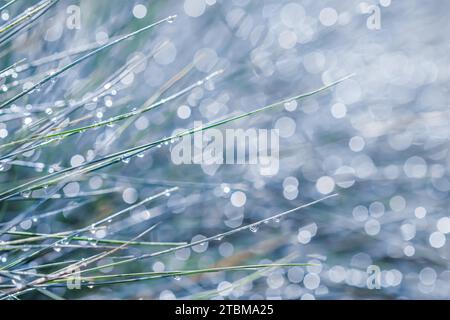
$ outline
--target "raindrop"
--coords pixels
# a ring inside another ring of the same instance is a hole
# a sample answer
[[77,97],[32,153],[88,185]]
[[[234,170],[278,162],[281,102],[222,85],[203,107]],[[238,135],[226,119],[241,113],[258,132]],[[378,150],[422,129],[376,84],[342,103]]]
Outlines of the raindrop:
[[20,193],[22,197],[27,198],[29,198],[31,194],[31,191],[30,190],[26,190],[24,191],[23,191]]
[[249,229],[251,232],[256,233],[258,231],[259,227],[258,225],[251,225],[249,228]]
[[167,22],[170,24],[172,24],[177,16],[178,15],[172,15],[174,16],[170,16],[167,18]]

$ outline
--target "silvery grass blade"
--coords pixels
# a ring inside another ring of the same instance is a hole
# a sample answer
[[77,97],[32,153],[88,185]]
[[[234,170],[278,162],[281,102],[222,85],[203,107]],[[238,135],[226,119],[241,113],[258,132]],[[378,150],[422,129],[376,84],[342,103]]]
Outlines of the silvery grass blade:
[[[59,138],[64,138],[79,133],[83,133],[88,130],[111,125],[124,120],[141,115],[146,112],[150,111],[159,107],[182,96],[196,88],[203,85],[206,82],[223,73],[223,70],[219,70],[194,83],[174,94],[166,98],[164,98],[150,105],[137,110],[118,115],[106,120],[97,122],[92,124],[81,127],[46,135],[34,136],[24,139],[14,141],[1,145],[0,144],[0,149],[21,143],[28,142],[26,141],[45,140]],[[3,156],[7,158],[11,158],[11,154]]]
[[[184,78],[193,68],[195,64],[190,63],[186,66],[179,72],[165,83],[142,105],[145,107],[154,104],[159,98],[177,82]],[[105,146],[103,149],[112,144],[115,136],[119,136],[136,120],[132,117],[119,126],[119,128],[115,129],[114,133],[111,137],[105,144]]]
[[[64,249],[84,249],[95,250],[112,249],[116,249],[118,246],[106,245],[98,245],[97,242],[95,246],[88,244],[61,244],[56,247],[60,251]],[[0,248],[0,252],[5,251],[25,250],[36,249],[48,249],[48,245],[44,244],[38,244],[12,245],[8,245],[2,244]]]
[[0,11],[1,11],[7,8],[19,0],[11,0],[5,4],[4,5],[0,7]]
[[[46,234],[29,232],[15,231],[9,231],[5,234],[16,236],[26,237],[18,240],[13,240],[7,241],[2,243],[2,246],[22,244],[50,239],[63,239],[67,237],[70,233],[70,231],[60,233],[52,234]],[[131,246],[177,246],[182,245],[187,243],[183,242],[157,242],[135,241],[128,241],[103,238],[101,239],[95,239],[96,243],[103,244],[110,244],[121,245],[126,243]],[[75,236],[70,239],[73,241],[83,241],[88,242],[92,241],[92,238],[88,237],[79,236]]]
[[[169,193],[177,191],[179,187],[174,187],[146,198],[139,202],[117,212],[112,214],[89,225],[85,227],[72,231],[63,237],[41,249],[35,252],[29,253],[18,259],[4,266],[0,267],[0,270],[6,270],[16,266],[37,256],[48,251],[49,249],[53,249],[60,244],[68,243],[73,240],[73,238],[84,232],[86,232],[99,227],[100,226],[111,222],[124,214],[129,212],[134,209],[140,206],[157,199],[168,194]],[[129,244],[129,241],[125,242]]]
[[17,100],[39,88],[48,82],[81,63],[82,62],[117,44],[123,41],[135,36],[161,24],[167,22],[173,21],[176,16],[170,16],[166,18],[158,21],[128,34],[106,44],[86,54],[61,68],[56,71],[52,74],[44,78],[29,88],[23,91],[6,101],[0,105],[0,109],[5,107],[9,105]]
[[[80,261],[78,260],[65,260],[63,261],[55,262],[40,264],[36,266],[28,266],[20,268],[13,270],[16,272],[25,272],[31,270],[37,270],[50,268],[73,264],[74,264]],[[110,258],[113,260],[121,260],[131,258],[129,257],[133,257],[129,255],[125,256],[116,256]]]
[[108,264],[93,268],[89,269],[82,270],[81,273],[89,272],[101,269],[106,267],[110,267],[124,264],[145,259],[152,258],[162,255],[174,252],[181,249],[188,248],[208,242],[213,241],[219,241],[226,237],[245,230],[254,230],[254,228],[258,228],[266,222],[272,221],[283,217],[292,213],[306,208],[322,202],[335,197],[339,194],[333,194],[308,203],[297,207],[272,216],[247,225],[232,229],[232,230],[212,236],[180,246],[171,248],[153,253],[143,254],[137,257],[132,258],[115,263]]
[[19,143],[24,143],[24,145],[19,148],[9,152],[8,155],[0,156],[0,160],[7,159],[12,159],[24,152],[33,150],[45,144],[32,144],[37,139],[28,139],[29,135],[28,131],[34,128],[39,128],[34,131],[34,136],[39,135],[43,136],[47,133],[52,131],[59,130],[64,127],[68,126],[78,121],[87,119],[89,116],[85,116],[81,119],[77,119],[62,125],[70,114],[74,112],[94,99],[98,99],[107,94],[107,93],[111,88],[143,63],[150,57],[154,56],[158,52],[163,49],[167,42],[164,42],[153,50],[149,54],[135,62],[130,62],[123,66],[105,81],[101,84],[99,88],[82,99],[50,118],[46,117],[36,121],[31,125],[23,128],[18,131],[15,136],[19,135],[23,136],[28,135],[28,137],[20,140],[8,146],[12,146]]
[[95,171],[130,158],[136,156],[141,153],[162,144],[171,142],[186,136],[230,123],[283,105],[288,102],[304,99],[322,92],[348,79],[354,75],[350,75],[310,92],[285,99],[263,107],[251,111],[210,123],[204,126],[192,128],[169,137],[163,138],[153,142],[134,147],[108,155],[99,159],[90,161],[75,167],[69,168],[41,177],[0,193],[0,201],[3,201],[22,192],[42,188],[59,182],[62,180],[67,180],[90,172]]
[[2,79],[8,76],[9,76],[9,72],[13,69],[17,67],[16,66],[26,60],[27,59],[22,59],[18,61],[7,67],[2,70],[0,70],[0,79]]
[[[30,68],[34,68],[38,67],[55,62],[57,62],[66,58],[74,56],[93,50],[100,48],[104,44],[99,44],[96,42],[90,43],[82,45],[76,48],[71,49],[59,52],[28,62],[20,64],[17,68],[16,72],[20,73],[29,70]],[[114,36],[116,37],[111,37],[110,41],[114,41],[120,38],[120,36]]]
[[[35,214],[27,218],[35,222],[40,221],[38,220],[61,214],[65,212],[67,213],[71,211],[72,210],[79,208],[94,201],[93,199],[87,199],[89,200],[82,201],[78,203],[72,203],[63,208],[50,211],[42,213]],[[6,223],[0,223],[0,228],[8,224]]]
[[[240,287],[244,285],[252,282],[260,278],[279,267],[277,264],[281,265],[285,264],[289,264],[288,262],[296,258],[299,254],[293,253],[275,262],[273,267],[265,268],[260,269],[255,272],[236,281],[231,284],[232,289]],[[212,290],[189,296],[183,299],[196,300],[201,300],[210,299],[220,294],[224,289],[220,290]],[[228,290],[228,288],[224,290]]]
[[23,23],[42,11],[49,7],[50,7],[57,3],[60,0],[44,0],[35,5],[30,7],[18,16],[0,27],[0,35]]
[[[14,136],[21,135],[29,135],[28,131],[34,128],[34,135],[39,134],[44,134],[47,132],[58,129],[56,126],[60,126],[67,118],[70,114],[90,101],[95,98],[97,99],[104,95],[108,92],[109,88],[133,71],[137,67],[143,63],[147,57],[144,57],[135,63],[128,63],[119,69],[96,90],[92,93],[88,93],[87,97],[85,97],[67,108],[64,108],[60,113],[53,116],[51,118],[47,117],[41,119],[34,122],[30,126],[24,127],[17,132]],[[28,147],[23,147],[20,149],[9,153],[14,156],[24,152],[33,150],[33,146],[28,145]],[[148,56],[148,57],[153,56],[161,50],[165,46],[165,42],[155,48]],[[72,124],[70,122],[63,126]],[[23,142],[27,140],[23,138]]]
[[[33,129],[46,122],[49,125],[40,128],[34,132],[42,133],[49,130],[51,131],[58,130],[58,126],[72,113],[93,100],[97,100],[107,95],[110,90],[122,80],[133,72],[137,68],[147,61],[151,57],[160,52],[168,43],[164,42],[149,53],[136,61],[127,62],[124,66],[122,66],[100,84],[98,88],[92,92],[87,93],[87,96],[76,102],[68,108],[63,109],[60,113],[55,115],[50,119],[49,117],[45,117],[39,121],[34,122],[31,126],[27,127],[26,129]],[[75,118],[74,122],[81,121],[76,119]],[[67,126],[71,125],[73,123],[69,122]],[[73,91],[71,94],[74,95]],[[25,131],[29,130],[22,130]]]
[[[11,229],[12,228],[16,226],[38,208],[45,203],[48,199],[49,198],[44,198],[46,199],[42,199],[23,212],[18,215],[4,225],[0,230],[0,236]],[[53,189],[50,193],[50,195],[51,195],[59,191],[61,187],[57,185],[57,187]]]
[[[268,221],[281,218],[289,214],[316,204],[337,196],[337,194],[330,195],[297,207],[258,221],[254,223],[233,229],[229,231],[183,245],[149,254],[145,254],[116,262],[101,265],[93,268],[81,270],[79,274],[99,270],[107,267],[111,267],[151,258],[174,252],[180,249],[187,248],[211,241],[216,240],[221,240],[226,237],[244,230],[250,230],[253,228],[258,227]],[[71,274],[71,270],[76,267],[84,267],[87,265],[85,261],[81,262],[78,262],[46,276],[35,280],[30,283],[28,283],[20,288],[16,288],[0,296],[0,299],[5,298],[11,295],[19,294],[23,291],[33,287],[46,284],[51,281],[69,277]],[[104,254],[94,256],[87,260],[91,263],[98,260],[106,255],[111,254],[111,251]],[[118,248],[113,250],[114,251],[118,251]]]
[[[0,300],[12,294],[20,293],[20,292],[29,288],[33,289],[37,285],[48,282],[51,278],[57,279],[66,277],[71,275],[71,270],[63,269],[65,270],[56,274],[46,275],[35,280],[30,283],[23,283],[20,288],[16,288],[4,294],[0,294]],[[77,263],[68,268],[81,267],[93,263],[106,257],[118,251],[127,247],[129,243],[126,243],[109,251],[96,255]],[[140,238],[151,231],[156,228],[157,224],[155,224],[129,241],[129,242],[134,241]]]
[[80,192],[76,195],[72,195],[68,196],[57,192],[51,195],[46,194],[40,195],[35,195],[31,194],[28,198],[21,197],[13,197],[8,200],[11,201],[32,201],[40,199],[53,200],[77,199],[87,198],[89,197],[105,195],[116,193],[123,191],[123,187],[115,187],[111,188],[103,189],[93,191],[85,192]]
[[[304,263],[274,263],[270,264],[264,264],[242,265],[223,267],[217,267],[189,270],[182,270],[158,272],[152,272],[130,273],[96,276],[91,276],[81,277],[81,286],[96,286],[137,282],[152,280],[157,280],[162,278],[173,277],[196,276],[211,273],[237,271],[254,270],[271,269],[283,267],[301,267],[312,266],[312,264]],[[51,281],[44,286],[49,287],[56,287],[61,286],[56,284],[67,281],[67,279],[60,279],[58,280]],[[118,280],[113,280],[118,278]]]
[[[313,264],[305,263],[272,263],[268,264],[263,264],[241,265],[225,267],[217,267],[200,269],[167,271],[161,272],[152,272],[130,273],[96,276],[80,277],[80,286],[85,287],[87,286],[91,288],[97,286],[128,283],[135,282],[139,282],[151,280],[157,280],[162,278],[173,277],[196,276],[212,273],[222,272],[243,271],[251,271],[255,270],[260,271],[269,271],[276,268],[291,267],[302,267],[313,266]],[[43,287],[47,288],[64,287],[67,285],[62,283],[72,280],[69,278],[53,280],[43,285],[38,285],[31,287],[37,290]],[[3,287],[4,288],[14,289],[14,285]],[[251,279],[256,280],[255,275]]]

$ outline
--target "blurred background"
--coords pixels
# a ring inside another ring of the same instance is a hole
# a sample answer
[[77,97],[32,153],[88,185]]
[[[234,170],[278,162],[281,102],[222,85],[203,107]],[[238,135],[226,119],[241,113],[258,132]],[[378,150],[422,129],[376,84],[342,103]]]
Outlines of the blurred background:
[[[152,110],[112,125],[94,128],[26,152],[1,164],[0,180],[1,192],[32,179],[159,139],[192,127],[195,121],[208,122],[255,109],[323,86],[352,73],[354,77],[325,92],[228,124],[221,128],[252,128],[279,129],[280,139],[280,168],[273,176],[261,176],[258,165],[174,165],[170,155],[172,144],[165,144],[132,158],[48,188],[16,196],[0,202],[0,221],[3,225],[26,212],[14,231],[50,234],[80,228],[174,186],[180,189],[148,203],[138,206],[104,229],[91,234],[93,241],[81,243],[81,248],[58,248],[22,265],[33,268],[40,264],[79,259],[99,252],[95,239],[105,238],[130,240],[154,224],[160,223],[140,240],[168,242],[196,241],[264,219],[336,192],[338,196],[264,224],[255,230],[243,230],[227,237],[160,256],[102,270],[102,274],[199,269],[211,267],[280,262],[311,263],[309,267],[285,267],[258,272],[246,270],[177,277],[70,290],[64,287],[50,288],[55,294],[74,299],[165,299],[188,298],[229,299],[441,299],[450,297],[449,242],[449,117],[450,43],[448,39],[450,2],[388,1],[172,0],[168,1],[60,0],[28,28],[1,43],[0,70],[18,62],[13,75],[0,78],[1,102],[95,48],[173,14],[177,17],[103,51],[62,74],[44,86],[0,110],[0,144],[15,141],[24,128],[62,114],[64,119],[55,120],[55,127],[76,128],[129,112],[170,96],[220,70],[224,72]],[[38,1],[20,0],[0,12],[2,25]],[[3,266],[34,248],[2,248],[0,243],[0,261]],[[375,265],[380,269],[380,289],[368,289],[368,266]],[[117,255],[134,256],[160,249],[132,246]],[[4,243],[18,238],[11,234],[3,234],[0,238]],[[98,266],[114,261],[110,256],[98,262]],[[22,298],[43,298],[38,293],[30,293]],[[0,150],[3,159],[8,156],[6,148]],[[94,100],[89,96],[101,90]],[[10,281],[2,277],[0,285]]]

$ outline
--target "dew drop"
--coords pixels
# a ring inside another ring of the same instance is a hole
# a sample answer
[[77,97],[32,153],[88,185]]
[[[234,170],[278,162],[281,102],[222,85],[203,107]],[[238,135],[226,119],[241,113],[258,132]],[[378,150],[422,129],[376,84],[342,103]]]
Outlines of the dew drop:
[[21,196],[25,198],[29,198],[31,194],[31,191],[30,190],[26,190],[21,192]]
[[172,15],[174,16],[170,16],[167,18],[167,22],[170,24],[172,24],[176,18],[178,16],[176,15]]

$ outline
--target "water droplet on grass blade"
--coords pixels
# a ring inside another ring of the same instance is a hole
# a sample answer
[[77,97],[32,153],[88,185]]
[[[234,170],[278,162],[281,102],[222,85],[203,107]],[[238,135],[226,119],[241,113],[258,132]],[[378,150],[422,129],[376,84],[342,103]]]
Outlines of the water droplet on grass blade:
[[20,193],[22,197],[27,198],[29,198],[31,194],[31,191],[30,190],[26,190],[24,191],[23,191]]
[[172,24],[175,20],[177,16],[178,15],[171,15],[173,16],[169,16],[166,21],[170,24]]

